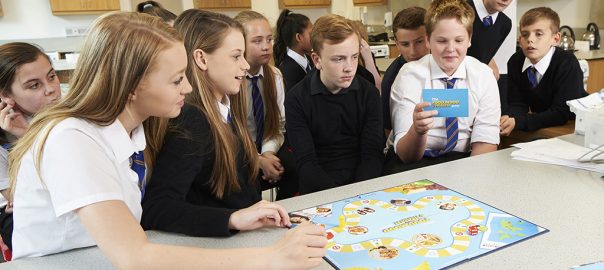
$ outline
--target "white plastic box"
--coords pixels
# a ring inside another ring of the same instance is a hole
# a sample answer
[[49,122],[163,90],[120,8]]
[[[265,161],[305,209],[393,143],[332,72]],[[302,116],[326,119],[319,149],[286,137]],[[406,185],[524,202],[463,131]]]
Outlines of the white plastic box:
[[585,141],[584,146],[588,148],[594,149],[604,144],[604,109],[600,109],[592,111],[586,113],[584,118],[585,132]]

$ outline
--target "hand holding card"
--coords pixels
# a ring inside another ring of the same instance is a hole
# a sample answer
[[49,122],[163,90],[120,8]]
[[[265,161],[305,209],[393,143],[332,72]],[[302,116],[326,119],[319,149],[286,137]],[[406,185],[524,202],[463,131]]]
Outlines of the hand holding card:
[[469,112],[468,101],[468,89],[423,89],[422,94],[422,102],[430,102],[430,106],[425,108],[424,110],[435,110],[439,113],[434,117],[468,117]]

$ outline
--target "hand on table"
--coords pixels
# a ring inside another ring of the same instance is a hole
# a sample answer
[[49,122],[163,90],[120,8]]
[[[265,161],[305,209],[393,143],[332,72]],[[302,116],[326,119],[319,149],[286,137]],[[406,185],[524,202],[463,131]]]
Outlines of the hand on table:
[[229,221],[229,228],[239,230],[252,230],[268,226],[287,227],[291,226],[288,213],[281,205],[263,200],[247,208],[241,209],[231,214]]

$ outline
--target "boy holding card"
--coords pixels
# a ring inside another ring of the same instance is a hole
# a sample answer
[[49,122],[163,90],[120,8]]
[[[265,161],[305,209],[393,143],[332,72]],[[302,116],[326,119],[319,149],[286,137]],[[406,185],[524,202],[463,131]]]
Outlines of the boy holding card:
[[544,7],[538,7],[528,11],[520,18],[520,29],[521,33],[519,41],[522,50],[515,53],[508,61],[508,74],[509,78],[508,93],[509,109],[502,117],[502,135],[508,135],[513,129],[531,131],[547,127],[565,124],[569,119],[574,119],[574,115],[566,104],[566,101],[582,97],[586,94],[583,87],[583,75],[578,62],[574,55],[555,46],[560,39],[559,27],[560,21],[558,14],[550,8]]
[[[500,104],[497,84],[491,69],[486,65],[471,57],[466,57],[467,50],[470,45],[474,12],[467,2],[462,0],[437,0],[432,2],[426,16],[427,44],[432,53],[417,61],[411,62],[403,66],[393,84],[391,96],[391,112],[393,123],[395,151],[397,158],[386,164],[386,172],[396,172],[439,163],[468,156],[470,151],[472,155],[495,151],[499,142],[499,130]],[[461,114],[447,117],[440,117],[437,110],[429,109],[430,103],[422,100],[423,89],[463,89],[467,89],[468,95],[460,101],[468,100],[468,111]]]

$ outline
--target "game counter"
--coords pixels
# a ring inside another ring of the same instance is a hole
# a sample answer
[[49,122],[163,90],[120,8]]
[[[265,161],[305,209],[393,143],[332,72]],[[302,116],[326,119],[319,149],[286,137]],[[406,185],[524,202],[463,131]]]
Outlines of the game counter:
[[[428,179],[462,194],[548,229],[548,232],[466,262],[455,265],[452,269],[568,269],[572,266],[604,260],[604,214],[604,179],[596,173],[557,166],[514,160],[510,159],[510,153],[516,149],[511,148],[496,152],[383,177],[355,184],[279,201],[289,211],[296,211],[424,179]],[[198,238],[153,231],[146,232],[150,240],[155,243],[213,248],[223,248],[267,246],[281,238],[286,229],[263,229],[258,231],[239,233],[229,238]],[[99,249],[94,247],[38,258],[25,259],[0,265],[2,269],[112,269],[111,265],[102,255]],[[560,138],[582,145],[582,136],[568,135]],[[334,269],[325,261],[318,269]]]

